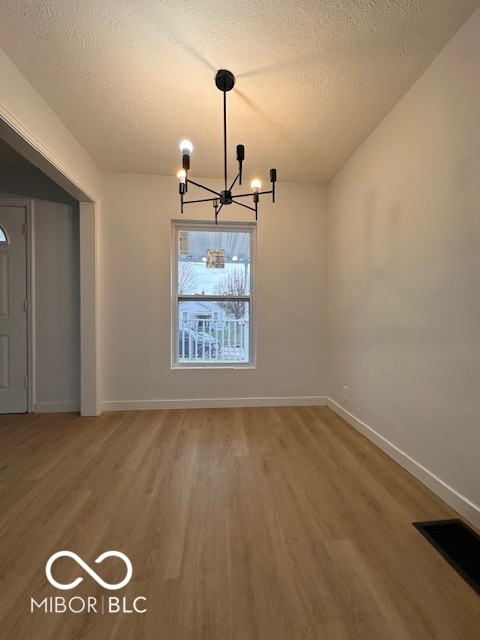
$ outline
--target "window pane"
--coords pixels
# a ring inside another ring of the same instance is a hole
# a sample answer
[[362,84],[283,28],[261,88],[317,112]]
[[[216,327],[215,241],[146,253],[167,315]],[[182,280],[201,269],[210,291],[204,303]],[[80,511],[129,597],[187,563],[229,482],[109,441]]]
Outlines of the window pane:
[[203,300],[197,301],[183,301],[179,303],[178,362],[189,362],[247,363],[250,359],[249,327],[250,303],[243,301],[227,300],[223,302]]
[[250,234],[245,232],[227,231],[218,232],[212,231],[180,230],[178,241],[178,295],[185,295],[250,295]]
[[0,243],[3,244],[7,243],[7,238],[5,233],[1,226],[0,227]]
[[208,223],[198,222],[182,223],[175,221],[173,225],[175,243],[172,257],[174,274],[173,289],[174,307],[172,311],[172,366],[222,366],[227,365],[254,366],[255,356],[252,321],[254,305],[252,298],[254,267],[251,262],[255,255],[255,224],[228,223],[214,226]]

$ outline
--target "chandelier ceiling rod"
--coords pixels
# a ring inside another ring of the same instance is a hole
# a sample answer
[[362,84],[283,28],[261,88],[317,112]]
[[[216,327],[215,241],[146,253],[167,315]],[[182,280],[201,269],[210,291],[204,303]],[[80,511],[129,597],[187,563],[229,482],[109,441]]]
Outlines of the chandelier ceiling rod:
[[226,90],[223,90],[223,120],[224,152],[224,189],[227,190],[227,119],[226,121],[227,115],[227,107],[226,94]]
[[[182,155],[182,168],[177,175],[179,179],[179,190],[182,215],[184,210],[184,205],[193,203],[212,202],[214,208],[216,225],[218,220],[218,214],[224,205],[236,204],[254,212],[256,221],[258,217],[258,210],[259,196],[265,194],[272,194],[272,202],[275,202],[275,185],[277,178],[276,168],[270,169],[270,175],[271,189],[267,191],[260,191],[261,185],[260,180],[253,180],[251,184],[252,192],[233,195],[232,190],[236,183],[242,184],[243,163],[245,156],[245,145],[237,145],[236,149],[237,153],[238,173],[228,189],[227,160],[227,108],[226,93],[232,89],[235,83],[235,76],[229,71],[221,68],[215,76],[215,83],[218,89],[223,92],[223,134],[224,168],[224,189],[221,193],[192,180],[187,176],[190,169],[190,156],[193,150],[193,144],[188,140],[184,140],[179,144]],[[215,196],[213,197],[191,200],[185,200],[185,195],[188,191],[188,184],[193,185],[211,193]],[[252,197],[254,206],[248,205],[238,201],[239,198]]]

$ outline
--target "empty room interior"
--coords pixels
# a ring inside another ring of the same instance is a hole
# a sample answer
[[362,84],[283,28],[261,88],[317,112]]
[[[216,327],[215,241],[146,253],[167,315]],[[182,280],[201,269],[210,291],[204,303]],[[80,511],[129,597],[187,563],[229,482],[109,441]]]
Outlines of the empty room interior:
[[480,617],[480,0],[385,0],[213,1],[3,0],[0,17],[0,637],[17,640],[478,640]]

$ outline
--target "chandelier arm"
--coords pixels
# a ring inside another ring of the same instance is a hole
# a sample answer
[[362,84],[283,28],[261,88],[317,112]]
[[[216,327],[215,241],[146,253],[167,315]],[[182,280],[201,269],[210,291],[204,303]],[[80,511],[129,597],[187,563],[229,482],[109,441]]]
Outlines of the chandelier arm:
[[194,181],[189,178],[188,181],[188,183],[190,183],[196,186],[197,187],[201,188],[214,194],[219,198],[221,195],[221,194],[212,189],[209,188],[201,184]]
[[215,207],[215,224],[218,224],[217,220],[218,216],[219,213],[223,206],[223,202],[219,207]]
[[250,193],[236,194],[234,196],[235,200],[237,198],[250,197],[256,194],[259,196],[261,195],[270,194],[274,191],[270,190],[269,191],[249,192]]
[[[248,205],[246,205],[240,202],[238,202],[234,199],[232,202],[232,204],[237,204],[235,205],[241,206],[248,209],[252,211],[255,211],[255,208]],[[235,198],[237,197],[236,195]]]
[[204,202],[213,202],[217,199],[215,198],[203,198],[205,199],[186,200],[183,201],[183,204],[197,203]]
[[235,185],[237,181],[241,177],[241,173],[239,172],[234,180],[231,185],[229,191],[233,191],[232,190]]

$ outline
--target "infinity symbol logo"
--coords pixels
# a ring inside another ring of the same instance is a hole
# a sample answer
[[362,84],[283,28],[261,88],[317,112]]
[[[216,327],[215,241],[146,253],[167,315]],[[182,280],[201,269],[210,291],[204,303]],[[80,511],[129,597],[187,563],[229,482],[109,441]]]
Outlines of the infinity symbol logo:
[[50,583],[55,587],[62,590],[69,590],[74,588],[83,581],[83,577],[79,577],[69,584],[62,584],[56,581],[53,577],[51,571],[52,566],[57,559],[61,557],[69,557],[76,561],[96,582],[104,588],[110,590],[115,590],[120,589],[126,585],[131,579],[133,571],[132,565],[128,557],[122,553],[117,551],[108,551],[100,555],[95,561],[96,564],[103,562],[106,558],[114,556],[123,560],[127,568],[127,572],[125,578],[117,584],[110,584],[106,582],[94,571],[75,553],[68,551],[59,551],[50,557],[46,565],[46,576]]

